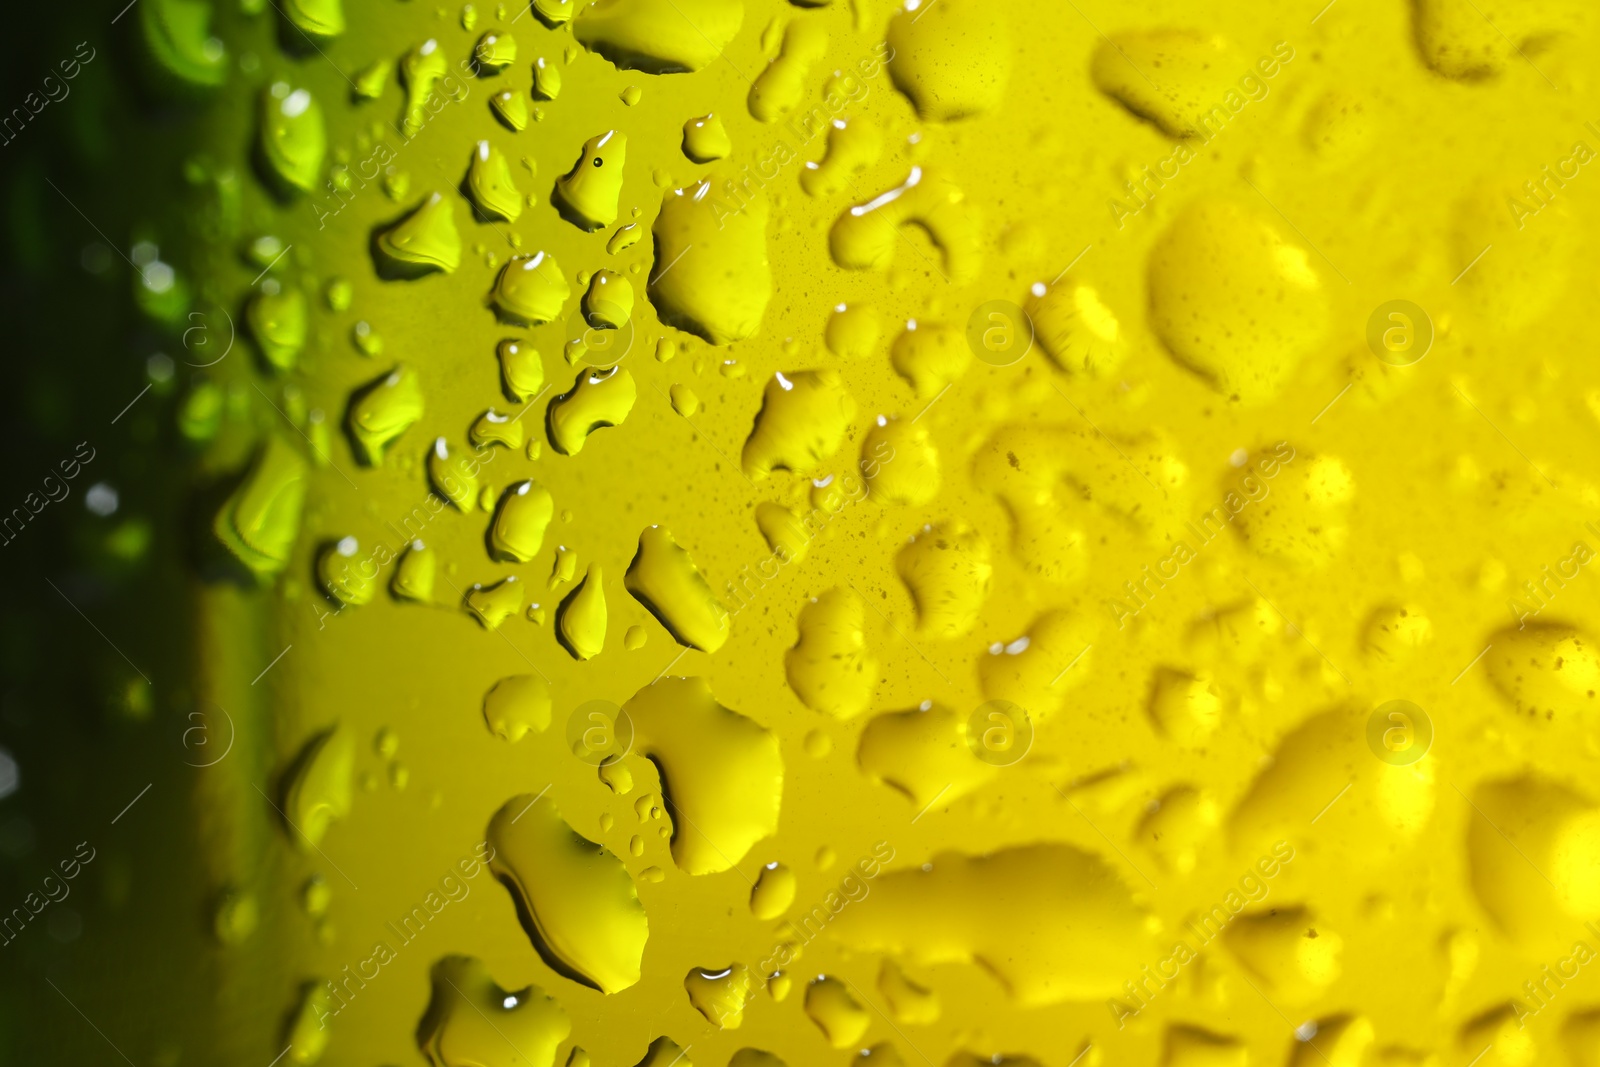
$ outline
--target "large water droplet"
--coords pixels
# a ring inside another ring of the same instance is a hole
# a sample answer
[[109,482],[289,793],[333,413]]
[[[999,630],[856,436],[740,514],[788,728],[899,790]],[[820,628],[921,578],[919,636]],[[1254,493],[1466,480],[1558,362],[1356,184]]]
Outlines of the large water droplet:
[[640,979],[642,955],[648,935],[648,922],[633,882],[621,860],[605,848],[581,836],[565,822],[551,798],[523,795],[511,798],[492,818],[486,836],[494,851],[491,869],[513,894],[523,926],[547,964],[567,976],[609,994],[632,986]]
[[638,550],[625,575],[625,588],[655,616],[681,645],[713,653],[725,643],[729,632],[729,617],[726,608],[719,602],[687,551],[677,544],[669,531],[660,526],[650,526],[641,533]]
[[545,533],[553,515],[553,502],[549,491],[535,481],[525,480],[508,487],[501,498],[489,532],[490,554],[498,560],[522,563],[532,560],[542,548]]
[[355,741],[353,733],[341,725],[326,730],[307,744],[288,773],[283,795],[284,814],[290,824],[288,831],[298,847],[309,850],[320,843],[332,823],[347,816],[350,810]]
[[380,465],[389,447],[422,417],[423,399],[419,377],[411,367],[399,365],[388,374],[358,391],[352,399],[347,419],[347,426],[358,459],[367,466]]
[[432,990],[430,1002],[416,1033],[418,1045],[434,1067],[470,1067],[516,1061],[531,1067],[552,1067],[558,1047],[571,1033],[570,1019],[559,1003],[534,984],[512,992],[498,986],[480,959],[454,954],[441,959],[431,968]]
[[498,277],[490,298],[503,319],[519,325],[536,326],[557,319],[570,293],[570,287],[554,257],[542,251],[531,255],[516,257],[506,263]]
[[572,389],[552,400],[546,415],[551,446],[564,455],[574,455],[580,452],[590,435],[597,429],[620,425],[632,410],[637,397],[636,385],[631,374],[625,369],[614,367],[586,371],[579,375]]
[[708,178],[687,189],[668,191],[653,226],[656,256],[647,291],[663,323],[696,334],[712,344],[723,345],[752,336],[758,330],[773,291],[766,236],[769,207],[763,194],[730,205],[713,195],[714,181]]
[[281,191],[287,193],[312,191],[318,185],[327,148],[327,137],[322,109],[307,89],[292,89],[287,82],[276,82],[262,94],[260,109],[260,153]]
[[587,660],[599,654],[603,649],[607,625],[607,609],[603,588],[603,573],[598,564],[590,564],[584,580],[561,604],[558,615],[558,633],[564,648],[578,660]]
[[718,59],[739,30],[744,12],[742,0],[600,0],[585,6],[573,25],[573,36],[587,48],[603,56],[617,66],[659,74],[698,71]]
[[744,473],[754,479],[763,479],[774,470],[789,470],[801,475],[810,475],[841,446],[857,407],[836,369],[776,373],[763,390],[763,403],[741,454]]
[[451,204],[438,192],[434,192],[409,214],[377,236],[373,246],[382,277],[413,278],[432,272],[451,273],[461,264],[462,247]]
[[619,131],[612,130],[586,140],[577,162],[569,172],[555,182],[555,203],[567,220],[585,230],[592,231],[612,225],[616,220],[626,158],[627,136]]
[[247,475],[226,501],[213,522],[213,531],[225,547],[260,578],[277,574],[287,566],[294,543],[298,538],[307,484],[307,466],[301,453],[276,434],[270,434]]

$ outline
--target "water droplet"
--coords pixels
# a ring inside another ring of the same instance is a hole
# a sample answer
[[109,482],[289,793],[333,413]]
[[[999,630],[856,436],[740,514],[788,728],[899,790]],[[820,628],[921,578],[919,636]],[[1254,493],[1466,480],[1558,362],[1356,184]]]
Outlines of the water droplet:
[[573,0],[533,0],[532,7],[537,16],[553,27],[571,19],[578,4]]
[[513,257],[502,270],[491,294],[492,301],[503,318],[518,325],[537,326],[557,319],[570,293],[570,287],[554,257],[542,251],[531,255]]
[[555,202],[563,217],[581,229],[592,231],[615,224],[618,212],[618,203],[623,181],[627,142],[626,135],[615,129],[586,140],[577,162],[569,172],[555,183]]
[[298,847],[307,850],[319,845],[332,823],[347,816],[350,810],[355,741],[352,733],[341,725],[326,730],[306,744],[292,768],[283,796],[284,814],[292,825],[286,829]]
[[513,575],[487,587],[477,583],[466,593],[464,606],[486,629],[496,630],[506,619],[520,611],[523,595],[523,586]]
[[516,187],[505,155],[485,140],[480,140],[474,149],[467,176],[467,187],[474,205],[484,218],[515,222],[522,212],[523,196]]
[[273,369],[280,372],[293,369],[308,337],[308,302],[303,291],[298,288],[290,288],[272,293],[258,288],[246,308],[246,320],[252,336],[267,364]]
[[514,451],[521,448],[524,436],[524,425],[520,418],[501,414],[491,408],[483,413],[474,423],[469,432],[469,440],[479,450],[496,444]]
[[213,35],[210,28],[212,9],[210,4],[197,5],[178,0],[152,0],[140,13],[140,22],[148,54],[165,74],[183,85],[209,89],[224,85],[228,74],[227,54],[220,39]]
[[483,715],[488,728],[495,736],[512,743],[519,741],[529,731],[542,732],[549,726],[551,711],[550,686],[541,676],[524,674],[502,678],[486,695],[483,702]]
[[271,433],[247,476],[219,511],[213,523],[213,531],[224,546],[259,578],[278,574],[287,566],[294,543],[298,539],[307,484],[307,466],[300,452],[277,435]]
[[562,86],[562,77],[560,69],[547,61],[544,57],[539,57],[533,63],[533,94],[536,99],[553,102],[558,96]]
[[642,956],[648,936],[648,922],[631,877],[617,856],[577,833],[564,821],[551,798],[524,795],[511,798],[492,818],[486,838],[494,850],[491,869],[516,897],[533,944],[548,964],[562,973],[572,974],[605,993],[614,993],[638,983]]
[[331,982],[308,981],[301,986],[296,1007],[290,1013],[282,1038],[293,1052],[292,1059],[302,1067],[308,1067],[318,1062],[326,1049],[329,1039],[329,1032],[324,1021],[337,1011],[332,994],[334,987]]
[[1206,125],[1211,112],[1234,87],[1231,81],[1241,67],[1248,72],[1248,64],[1230,55],[1228,43],[1219,36],[1192,29],[1160,28],[1119,33],[1101,42],[1089,67],[1096,87],[1136,115],[1151,121],[1171,137],[1199,136],[1208,139],[1216,132]]
[[863,713],[870,704],[879,679],[879,663],[867,650],[865,640],[865,604],[848,588],[837,587],[804,604],[798,616],[799,641],[785,655],[785,671],[791,689],[808,708],[845,720]]
[[449,65],[436,39],[430,38],[407,54],[401,61],[401,78],[407,93],[402,129],[408,139],[416,136],[427,122],[430,115],[428,104],[439,81],[448,74]]
[[755,480],[765,478],[774,470],[789,470],[808,477],[841,446],[857,408],[838,371],[827,369],[774,374],[764,389],[763,402],[741,456],[744,473]]
[[472,457],[455,455],[451,453],[447,440],[443,436],[436,438],[427,458],[427,470],[430,482],[439,495],[464,512],[472,510],[474,498],[479,490],[477,475],[478,461]]
[[1131,349],[1117,314],[1108,306],[1096,288],[1069,277],[1050,286],[1034,285],[1027,310],[1037,337],[1048,356],[1061,370],[1094,378],[1103,377],[1121,365]]
[[583,581],[562,603],[558,611],[557,628],[562,644],[573,657],[580,660],[590,659],[602,652],[607,626],[607,609],[602,584],[603,574],[598,564],[591,563]]
[[398,364],[393,371],[357,391],[350,404],[347,425],[358,460],[368,466],[380,465],[389,447],[422,417],[423,399],[419,377],[412,368]]
[[374,61],[357,73],[355,80],[355,94],[359,99],[374,100],[381,96],[394,69],[394,62],[384,57]]
[[822,24],[808,19],[798,18],[789,22],[784,32],[779,53],[752,83],[747,100],[749,111],[760,122],[771,123],[789,112],[800,102],[811,67],[827,53],[828,35]]
[[490,107],[494,113],[506,127],[515,132],[521,132],[526,126],[529,119],[529,103],[527,95],[521,90],[508,88],[490,96]]
[[235,946],[244,942],[256,928],[259,918],[259,907],[254,895],[246,890],[227,889],[218,897],[213,914],[213,931],[219,942],[226,946]]
[[491,977],[485,965],[475,957],[454,955],[442,958],[431,968],[432,990],[430,1002],[417,1031],[417,1043],[430,1062],[444,1067],[495,1063],[504,1058],[507,1046],[516,1051],[516,1058],[530,1065],[553,1065],[558,1047],[571,1033],[570,1019],[561,1005],[535,984],[513,992],[502,988]]
[[938,494],[941,479],[939,459],[927,425],[918,425],[911,420],[881,418],[863,438],[860,464],[872,500],[881,505],[920,506],[932,502]]
[[489,534],[491,556],[497,560],[522,563],[532,560],[540,550],[553,513],[553,503],[550,493],[542,486],[530,480],[524,480],[507,488],[500,500]]
[[673,856],[679,869],[692,876],[726,870],[741,860],[756,842],[775,833],[782,793],[783,765],[776,736],[749,718],[718,703],[705,679],[666,677],[640,690],[624,707],[636,733],[636,749],[656,763],[672,799],[674,817]]
[[721,56],[741,26],[744,10],[743,0],[676,0],[677,7],[654,0],[606,0],[586,5],[573,24],[573,34],[579,43],[623,69],[636,69],[653,74],[692,72],[708,66]]
[[732,152],[731,140],[720,117],[714,113],[686,120],[683,127],[682,149],[685,156],[694,162],[704,164],[724,158]]
[[742,1025],[744,1009],[754,995],[752,976],[745,965],[735,962],[729,966],[715,969],[692,968],[683,981],[691,1005],[709,1021],[723,1030],[737,1029]]
[[581,451],[590,435],[597,429],[620,425],[631,411],[637,398],[636,386],[632,375],[625,369],[614,367],[584,371],[579,375],[572,389],[551,401],[547,417],[549,435],[552,446],[563,455],[574,455]]
[[692,419],[695,414],[700,410],[700,402],[698,397],[690,387],[684,384],[676,383],[670,387],[670,399],[673,409],[683,417]]
[[1328,298],[1305,250],[1287,239],[1264,215],[1228,200],[1204,198],[1191,203],[1159,239],[1150,253],[1148,275],[1150,324],[1176,360],[1199,375],[1225,395],[1246,403],[1262,403],[1277,395],[1302,361],[1320,349],[1329,318]]
[[371,601],[377,587],[377,563],[370,553],[362,553],[356,538],[347,537],[325,546],[318,553],[316,571],[319,582],[326,594],[346,606],[361,606]]
[[397,597],[420,603],[431,603],[437,564],[433,551],[421,540],[414,540],[404,550],[391,583],[391,591]]
[[813,538],[794,511],[774,502],[767,501],[756,506],[754,517],[758,528],[777,562],[785,566],[797,563],[804,558]]
[[517,55],[517,44],[512,34],[489,31],[480,38],[474,50],[474,59],[481,72],[500,72],[515,62]]
[[963,375],[972,364],[973,354],[962,331],[949,324],[911,320],[893,344],[891,351],[891,362],[895,370],[912,385],[917,397],[924,398],[935,396]]
[[504,339],[497,345],[497,355],[500,365],[502,386],[507,398],[513,401],[522,402],[536,396],[543,387],[544,377],[542,361],[537,350],[516,339]]
[[990,543],[968,524],[960,520],[926,527],[897,552],[894,564],[918,611],[918,633],[936,640],[947,640],[971,633],[990,589],[993,572]]
[[582,305],[585,318],[589,325],[596,329],[619,329],[629,322],[633,314],[634,292],[631,283],[623,276],[609,269],[602,269],[595,272],[584,295]]
[[331,888],[325,878],[319,874],[313,874],[306,880],[301,889],[300,900],[303,911],[310,917],[317,918],[325,915],[331,902],[332,893]]
[[897,1022],[906,1025],[931,1025],[939,1020],[940,1012],[940,1001],[936,993],[913,982],[893,959],[885,958],[880,968],[878,987],[889,1006],[889,1010]]
[[577,559],[577,553],[567,546],[558,544],[549,581],[549,587],[552,591],[560,585],[571,581],[576,573]]
[[363,355],[374,357],[382,354],[384,347],[382,338],[366,320],[360,320],[353,325],[351,333],[353,342]]
[[460,265],[462,248],[451,205],[439,192],[434,192],[409,214],[377,237],[374,243],[375,255],[382,277],[414,278],[435,271],[451,273]]
[[854,178],[880,159],[883,149],[882,129],[868,118],[855,117],[848,119],[834,119],[829,127],[825,154],[820,162],[806,164],[800,175],[800,185],[808,195],[819,198],[829,198],[852,184]]
[[885,271],[893,264],[898,247],[907,239],[900,231],[911,224],[921,228],[941,251],[944,268],[955,282],[971,278],[981,265],[983,252],[981,221],[973,206],[967,203],[963,191],[948,180],[913,166],[905,182],[868,201],[850,208],[834,223],[829,236],[830,252],[835,262],[844,269]]
[[638,550],[625,575],[625,587],[683,646],[713,653],[724,644],[729,632],[729,616],[688,554],[663,526],[650,526],[641,533]]
[[322,108],[306,89],[292,89],[287,82],[276,82],[262,94],[260,110],[260,153],[283,193],[308,192],[318,187],[327,148],[327,136]]
[[[619,758],[614,760],[601,762],[598,768],[598,774],[602,782],[615,794],[625,795],[632,790],[634,782],[631,772]],[[610,825],[603,825],[603,829],[610,829]]]
[[833,1048],[844,1049],[856,1045],[871,1023],[872,1017],[866,1008],[856,1000],[844,982],[830,976],[820,975],[807,985],[804,1003],[805,1012],[823,1033]]
[[[1051,842],[1008,847],[975,857],[945,851],[927,870],[916,868],[878,873],[869,896],[837,914],[829,932],[852,951],[881,951],[917,965],[978,961],[1003,984],[1015,1003],[1032,1006],[1123,995],[1123,982],[1156,954],[1155,938],[1145,921],[1149,913],[1137,903],[1122,877],[1102,859],[1069,845]],[[1058,950],[1062,943],[1077,943],[1094,950],[1065,957]]]
[[637,222],[620,226],[612,235],[608,241],[607,246],[608,254],[616,255],[628,250],[636,245],[642,233],[640,226]]
[[716,183],[709,177],[689,188],[668,191],[652,228],[655,244],[655,261],[647,292],[663,323],[697,335],[714,345],[723,345],[752,336],[758,330],[773,291],[767,244],[768,203],[763,195],[739,200],[736,209],[710,194]]
[[752,914],[759,920],[770,921],[778,918],[792,905],[797,889],[797,879],[791,868],[780,862],[771,862],[762,868],[752,889],[749,902]]

